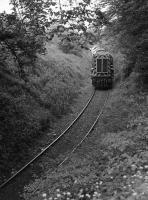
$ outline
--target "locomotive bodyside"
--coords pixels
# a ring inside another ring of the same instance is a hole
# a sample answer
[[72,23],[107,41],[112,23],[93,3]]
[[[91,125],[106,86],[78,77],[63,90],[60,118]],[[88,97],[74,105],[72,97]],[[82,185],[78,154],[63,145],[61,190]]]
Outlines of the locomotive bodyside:
[[112,88],[114,76],[113,63],[113,57],[107,52],[103,50],[98,51],[93,54],[93,58],[92,65],[91,74],[92,84],[93,84],[95,88]]

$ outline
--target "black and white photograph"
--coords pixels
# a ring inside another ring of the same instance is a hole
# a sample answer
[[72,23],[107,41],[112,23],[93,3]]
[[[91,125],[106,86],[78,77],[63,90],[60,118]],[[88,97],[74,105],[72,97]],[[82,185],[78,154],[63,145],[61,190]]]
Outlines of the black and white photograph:
[[0,0],[0,200],[148,200],[148,0]]

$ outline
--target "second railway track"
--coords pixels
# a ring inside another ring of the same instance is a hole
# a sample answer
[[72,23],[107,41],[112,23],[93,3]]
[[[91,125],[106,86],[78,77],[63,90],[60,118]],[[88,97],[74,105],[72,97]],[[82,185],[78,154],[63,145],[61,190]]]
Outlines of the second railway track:
[[86,105],[79,115],[64,132],[63,132],[50,144],[40,153],[33,159],[23,167],[15,174],[0,186],[0,199],[5,200],[20,200],[22,199],[19,194],[22,192],[24,186],[30,182],[31,178],[34,174],[41,175],[43,171],[47,171],[53,172],[60,164],[60,166],[68,159],[70,154],[76,150],[76,149],[83,141],[92,130],[100,116],[103,110],[103,108],[109,95],[109,91],[97,91],[94,92]]

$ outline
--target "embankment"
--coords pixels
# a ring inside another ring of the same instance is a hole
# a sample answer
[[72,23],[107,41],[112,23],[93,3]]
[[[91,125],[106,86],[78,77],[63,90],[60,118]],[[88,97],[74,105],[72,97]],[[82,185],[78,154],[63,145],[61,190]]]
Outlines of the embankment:
[[[82,51],[77,55],[63,53],[55,43],[47,44],[47,53],[44,55],[38,55],[38,58],[34,66],[26,66],[26,73],[28,81],[27,84],[20,78],[16,72],[14,64],[10,62],[10,69],[1,73],[0,86],[0,137],[0,174],[6,175],[7,174],[14,173],[16,169],[20,168],[21,165],[27,161],[35,145],[36,140],[44,135],[51,127],[53,122],[69,111],[71,106],[78,95],[81,89],[88,81],[90,65],[90,56],[88,52]],[[3,175],[0,180],[4,178]]]

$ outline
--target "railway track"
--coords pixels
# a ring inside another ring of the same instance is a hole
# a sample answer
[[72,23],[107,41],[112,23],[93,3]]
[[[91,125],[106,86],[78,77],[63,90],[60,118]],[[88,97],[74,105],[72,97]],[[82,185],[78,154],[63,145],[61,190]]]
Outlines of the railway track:
[[[20,200],[19,192],[22,192],[24,185],[28,184],[33,174],[41,175],[41,171],[50,171],[50,172],[54,171],[65,162],[66,162],[71,155],[82,143],[85,139],[92,131],[103,111],[105,105],[109,96],[109,91],[94,91],[92,95],[86,105],[75,120],[69,125],[65,131],[64,131],[52,142],[42,151],[34,158],[23,167],[11,177],[6,181],[0,185],[0,199],[5,200]],[[43,168],[43,163],[46,163],[44,167]],[[65,155],[62,157],[59,155]],[[48,164],[47,162],[48,159]]]

